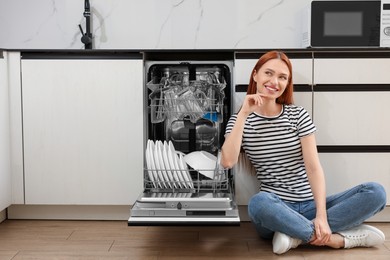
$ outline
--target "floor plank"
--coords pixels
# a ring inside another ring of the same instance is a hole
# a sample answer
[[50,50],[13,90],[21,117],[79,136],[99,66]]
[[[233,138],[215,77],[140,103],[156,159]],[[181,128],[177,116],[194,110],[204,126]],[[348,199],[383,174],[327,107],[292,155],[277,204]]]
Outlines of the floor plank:
[[181,259],[281,259],[297,260],[326,259],[367,259],[367,255],[372,259],[390,259],[390,223],[374,223],[373,225],[379,228],[385,233],[387,238],[384,244],[373,248],[361,248],[336,250],[324,247],[316,247],[308,245],[304,245],[292,250],[281,256],[273,254],[271,242],[259,238],[252,224],[244,221],[240,226],[154,226],[128,227],[126,221],[67,221],[33,220],[6,220],[0,224],[0,260],[41,259],[142,259],[150,260]]

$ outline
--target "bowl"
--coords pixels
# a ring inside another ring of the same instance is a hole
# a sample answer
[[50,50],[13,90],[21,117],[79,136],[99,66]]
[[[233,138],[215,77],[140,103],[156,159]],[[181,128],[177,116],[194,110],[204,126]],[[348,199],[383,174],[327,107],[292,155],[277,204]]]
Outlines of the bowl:
[[205,151],[195,151],[185,155],[184,158],[185,162],[192,168],[197,171],[201,174],[211,179],[215,178],[214,177],[214,173],[216,168],[217,161],[217,157],[210,153]]

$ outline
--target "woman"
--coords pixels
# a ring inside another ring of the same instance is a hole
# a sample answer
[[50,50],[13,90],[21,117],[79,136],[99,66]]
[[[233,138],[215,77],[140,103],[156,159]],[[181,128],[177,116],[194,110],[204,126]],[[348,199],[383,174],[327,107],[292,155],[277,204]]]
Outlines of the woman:
[[256,170],[257,177],[261,182],[260,191],[250,199],[248,206],[249,215],[260,236],[267,239],[273,238],[273,252],[279,255],[303,243],[309,243],[316,246],[328,246],[333,248],[371,247],[383,243],[385,238],[383,232],[374,227],[362,224],[365,220],[382,210],[386,204],[386,194],[384,188],[379,184],[371,182],[362,184],[344,192],[326,197],[324,173],[319,160],[314,133],[316,129],[306,110],[293,104],[292,66],[287,56],[283,52],[271,51],[260,57],[252,72],[246,96],[239,112],[231,116],[227,125],[225,141],[222,147],[221,165],[227,169],[236,165],[241,148],[243,149]]

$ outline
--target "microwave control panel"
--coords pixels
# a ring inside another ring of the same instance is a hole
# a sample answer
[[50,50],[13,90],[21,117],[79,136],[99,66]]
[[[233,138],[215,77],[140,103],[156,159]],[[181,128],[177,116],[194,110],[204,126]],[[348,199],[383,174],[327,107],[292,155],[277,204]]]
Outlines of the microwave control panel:
[[380,37],[380,47],[390,47],[390,0],[382,0],[381,3],[381,9],[380,32],[381,30]]

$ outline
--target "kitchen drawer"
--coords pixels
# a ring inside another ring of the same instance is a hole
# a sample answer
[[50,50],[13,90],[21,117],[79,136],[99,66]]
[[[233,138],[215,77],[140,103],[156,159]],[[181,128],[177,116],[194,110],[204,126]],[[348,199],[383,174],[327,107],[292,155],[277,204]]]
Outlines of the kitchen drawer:
[[389,84],[390,80],[390,75],[389,71],[390,65],[390,58],[319,58],[314,60],[314,84]]
[[327,194],[329,195],[346,190],[347,189],[364,182],[368,182],[372,181],[377,182],[383,185],[387,193],[387,205],[390,205],[390,153],[320,153],[319,155],[325,174],[327,186]]
[[318,130],[317,134],[317,143],[320,145],[390,145],[390,117],[386,114],[390,109],[390,104],[388,101],[390,98],[390,91],[385,91],[369,92],[365,91],[357,92],[348,91],[344,92],[334,92],[330,91],[318,92],[314,90],[314,122]]

